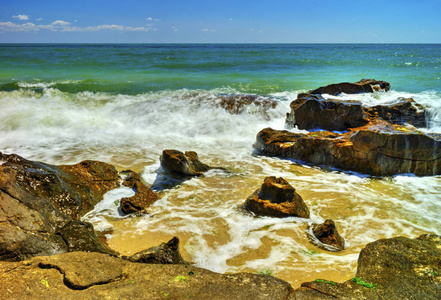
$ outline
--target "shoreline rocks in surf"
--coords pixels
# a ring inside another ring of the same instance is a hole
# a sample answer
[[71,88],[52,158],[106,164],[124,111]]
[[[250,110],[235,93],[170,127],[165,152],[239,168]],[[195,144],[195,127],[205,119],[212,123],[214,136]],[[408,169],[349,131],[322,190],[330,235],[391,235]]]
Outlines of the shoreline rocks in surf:
[[335,252],[340,251],[345,249],[345,240],[338,232],[334,221],[330,219],[326,219],[324,223],[320,224],[312,224],[308,227],[307,232],[308,238],[311,243],[322,249]]
[[284,217],[294,217],[309,218],[310,214],[309,210],[302,198],[290,184],[285,179],[272,176],[265,178],[261,187],[248,197],[243,206],[244,209],[260,216],[266,216],[283,218]]
[[389,90],[390,84],[373,80],[363,80],[357,83],[351,84],[344,83],[329,86],[330,92],[325,87],[314,90],[309,94],[299,94],[297,99],[290,104],[291,112],[287,114],[286,123],[288,128],[296,127],[312,131],[304,134],[266,128],[258,133],[253,147],[262,155],[296,159],[320,166],[325,166],[377,176],[389,176],[407,173],[412,173],[418,176],[436,175],[441,174],[441,140],[438,134],[426,134],[411,125],[426,127],[426,120],[424,108],[412,99],[399,98],[397,103],[365,107],[356,101],[345,101],[334,99],[325,99],[320,93],[338,94],[342,92],[373,92],[369,88],[361,87],[351,90],[354,86],[358,86],[362,83],[368,85],[377,84],[385,91]]

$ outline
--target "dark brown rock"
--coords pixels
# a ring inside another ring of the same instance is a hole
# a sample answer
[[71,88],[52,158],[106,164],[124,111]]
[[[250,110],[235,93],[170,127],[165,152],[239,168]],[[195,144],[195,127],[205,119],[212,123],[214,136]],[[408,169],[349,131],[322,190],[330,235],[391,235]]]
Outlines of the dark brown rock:
[[337,95],[341,93],[351,94],[366,93],[370,93],[376,91],[390,91],[390,83],[383,81],[377,81],[374,79],[363,79],[354,83],[344,82],[336,84],[332,84],[312,90],[308,93],[313,94],[322,94]]
[[246,299],[287,299],[293,292],[292,287],[285,281],[269,276],[245,273],[235,274],[221,274],[188,265],[164,265],[135,263],[97,253],[73,252],[47,257],[39,257],[23,262],[0,262],[0,274],[2,281],[0,288],[0,294],[6,299],[140,299]]
[[118,253],[112,250],[102,243],[95,233],[92,224],[87,222],[83,222],[78,220],[73,220],[75,221],[71,221],[62,228],[57,231],[56,234],[62,237],[68,248],[67,251],[70,252],[80,251],[93,252],[97,252],[111,254],[117,257]]
[[257,151],[264,155],[296,159],[317,165],[329,166],[344,170],[354,171],[377,176],[387,176],[406,173],[412,173],[419,176],[436,175],[441,174],[441,143],[437,136],[428,135],[410,126],[393,125],[385,121],[376,120],[363,127],[355,128],[346,133],[340,134],[323,131],[304,134],[297,134],[287,131],[279,131],[268,128],[262,130],[257,136],[254,146]]
[[160,158],[161,166],[164,171],[170,173],[174,173],[185,176],[201,176],[205,172],[211,168],[209,166],[199,161],[198,156],[195,151],[189,151],[185,152],[185,154],[177,150],[164,150]]
[[342,251],[345,247],[345,240],[341,237],[336,228],[334,221],[327,219],[324,223],[320,224],[312,224],[308,229],[308,237],[311,242],[320,248],[330,251]]
[[166,243],[162,243],[158,246],[152,247],[148,249],[139,252],[127,258],[129,261],[134,262],[154,264],[188,264],[182,257],[179,251],[179,240],[177,237],[173,237],[171,240]]
[[349,129],[366,125],[369,121],[369,117],[365,112],[361,104],[356,101],[343,101],[334,99],[328,100],[319,95],[303,94],[299,94],[296,100],[290,103],[291,112],[287,114],[286,123],[287,127],[292,128],[296,126],[300,129],[304,129],[308,130],[315,129],[323,129],[331,131],[344,131]]
[[272,176],[270,177],[266,177],[261,187],[248,197],[243,207],[247,210],[261,216],[282,217],[296,217],[309,218],[309,210],[302,198],[288,182],[282,178],[277,178]]
[[[71,251],[100,251],[114,255],[114,253],[95,239],[96,237],[90,224],[79,222],[79,218],[101,200],[103,194],[112,188],[119,186],[118,175],[113,167],[104,163],[88,161],[71,166],[56,166],[27,160],[17,155],[4,155],[0,153],[0,260],[18,261],[28,259],[34,256],[51,255]],[[73,232],[79,240],[75,241]]]
[[123,183],[123,185],[131,188],[135,191],[135,195],[131,197],[127,198],[122,198],[120,204],[120,209],[123,214],[128,214],[136,212],[145,212],[147,208],[160,198],[159,196],[149,188],[142,183],[140,175],[137,173],[129,170],[124,172],[128,174]]
[[400,98],[392,103],[388,104],[377,105],[372,107],[365,107],[365,111],[374,118],[379,117],[393,124],[403,125],[407,123],[411,124],[416,127],[427,127],[426,118],[426,114],[425,110],[423,106],[417,103],[411,98]]
[[317,129],[322,129],[332,131],[345,131],[351,128],[355,128],[365,126],[371,121],[380,118],[393,124],[397,124],[402,125],[406,123],[412,124],[417,127],[426,127],[426,120],[424,107],[418,104],[412,99],[400,98],[393,102],[388,104],[377,105],[372,107],[365,107],[356,101],[332,99],[325,99],[321,95],[311,94],[299,94],[297,99],[290,103],[291,112],[287,114],[286,125],[289,128],[296,126],[300,129],[312,130]]

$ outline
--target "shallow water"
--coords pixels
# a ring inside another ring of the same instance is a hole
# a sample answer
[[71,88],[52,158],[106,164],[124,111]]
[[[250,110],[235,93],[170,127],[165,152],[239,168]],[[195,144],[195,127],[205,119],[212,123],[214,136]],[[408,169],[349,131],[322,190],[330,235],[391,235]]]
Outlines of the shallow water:
[[[147,47],[122,45],[113,47],[36,47],[15,46],[0,53],[0,72],[0,151],[19,154],[29,159],[56,164],[76,163],[85,159],[95,159],[113,164],[120,170],[131,169],[140,173],[147,184],[151,186],[156,179],[160,155],[164,149],[192,150],[197,152],[203,163],[226,168],[229,172],[211,170],[203,177],[186,181],[176,188],[160,192],[161,198],[149,210],[149,214],[141,217],[121,217],[117,211],[119,199],[133,195],[133,190],[123,188],[107,193],[105,198],[85,219],[93,222],[96,229],[109,232],[109,245],[123,254],[131,254],[166,241],[175,236],[180,237],[183,257],[201,267],[220,272],[265,272],[286,280],[296,287],[302,282],[319,278],[342,282],[354,276],[359,251],[368,243],[378,239],[399,236],[415,237],[423,233],[441,234],[441,176],[417,177],[406,175],[384,178],[372,178],[364,175],[314,167],[298,162],[254,155],[252,146],[259,131],[267,127],[282,129],[289,104],[298,94],[327,83],[371,77],[392,82],[391,92],[359,95],[343,95],[339,98],[358,100],[368,105],[391,102],[401,97],[412,97],[429,111],[427,131],[441,133],[441,92],[437,70],[441,65],[439,46],[375,46],[352,45],[255,46],[181,46]],[[246,198],[260,186],[266,176],[281,176],[294,186],[311,211],[311,219],[254,217],[240,209]],[[340,252],[329,252],[319,249],[308,241],[306,231],[308,224],[329,218],[334,220],[340,233],[346,240],[347,249]],[[219,106],[219,94],[254,93],[270,97],[279,103],[274,110],[250,105],[241,114],[232,115]],[[224,54],[223,62],[214,58]],[[57,58],[51,62],[50,54]]]

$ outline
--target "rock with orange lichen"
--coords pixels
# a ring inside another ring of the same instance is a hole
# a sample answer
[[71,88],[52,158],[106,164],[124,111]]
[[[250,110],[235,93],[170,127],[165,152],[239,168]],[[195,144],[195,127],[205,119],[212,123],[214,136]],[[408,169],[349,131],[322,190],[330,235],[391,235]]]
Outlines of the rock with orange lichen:
[[281,131],[267,128],[258,133],[254,147],[262,155],[296,159],[316,165],[334,167],[339,169],[359,172],[376,176],[388,176],[406,173],[412,173],[419,176],[436,175],[441,174],[441,140],[439,136],[422,132],[410,125],[394,125],[380,119],[374,119],[365,126],[351,129],[344,133],[339,133],[323,131],[304,133],[294,133],[285,130]]
[[247,210],[261,216],[282,217],[296,217],[309,218],[309,210],[302,198],[288,182],[285,179],[272,176],[270,177],[266,177],[261,187],[248,197],[243,207]]

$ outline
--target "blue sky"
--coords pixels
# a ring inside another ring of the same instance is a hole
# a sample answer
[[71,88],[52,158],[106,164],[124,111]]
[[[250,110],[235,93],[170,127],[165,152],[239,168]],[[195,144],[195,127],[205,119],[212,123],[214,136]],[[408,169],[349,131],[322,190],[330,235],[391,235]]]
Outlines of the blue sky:
[[197,0],[126,0],[122,1],[110,0],[57,0],[0,0],[0,42],[44,42],[143,43],[441,43],[441,0],[400,1],[394,0],[349,1],[345,0],[225,0],[221,1]]

